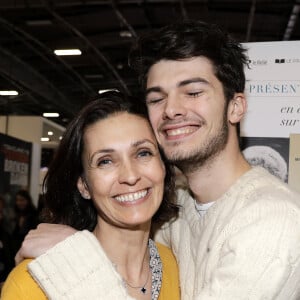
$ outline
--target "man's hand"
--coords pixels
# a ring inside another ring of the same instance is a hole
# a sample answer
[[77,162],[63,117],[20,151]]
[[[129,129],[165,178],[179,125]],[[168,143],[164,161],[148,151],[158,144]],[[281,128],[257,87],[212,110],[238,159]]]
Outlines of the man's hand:
[[53,224],[49,224],[43,223],[39,224],[37,228],[29,231],[24,240],[21,247],[17,253],[15,257],[15,263],[18,264],[25,258],[35,258],[46,252],[48,250],[71,235],[78,231],[73,228],[67,225]]

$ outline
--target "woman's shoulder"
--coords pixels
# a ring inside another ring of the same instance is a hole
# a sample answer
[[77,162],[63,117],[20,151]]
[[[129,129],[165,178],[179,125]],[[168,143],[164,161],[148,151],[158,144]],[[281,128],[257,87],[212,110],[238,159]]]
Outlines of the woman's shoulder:
[[26,259],[19,264],[11,271],[6,280],[2,289],[1,298],[2,300],[15,299],[13,300],[24,299],[29,299],[46,300],[47,298],[38,285],[34,280],[28,271],[27,267],[31,259]]

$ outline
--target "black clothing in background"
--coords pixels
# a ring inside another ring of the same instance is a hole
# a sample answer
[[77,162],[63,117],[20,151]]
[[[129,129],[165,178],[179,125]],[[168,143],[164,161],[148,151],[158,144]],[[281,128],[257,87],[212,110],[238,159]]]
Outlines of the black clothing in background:
[[14,266],[14,251],[12,243],[11,236],[3,227],[1,223],[0,225],[0,282],[4,282],[7,276]]
[[38,221],[38,214],[37,210],[33,204],[31,197],[28,192],[29,191],[23,190],[19,190],[16,195],[15,206],[15,226],[12,232],[12,236],[14,251],[14,257],[20,247],[23,241],[28,232],[32,229],[36,228]]

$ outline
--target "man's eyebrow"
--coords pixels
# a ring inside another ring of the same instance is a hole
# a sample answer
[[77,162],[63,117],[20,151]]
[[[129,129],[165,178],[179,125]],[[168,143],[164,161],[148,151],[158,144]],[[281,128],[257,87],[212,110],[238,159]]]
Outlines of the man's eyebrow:
[[147,96],[149,93],[154,92],[159,92],[157,93],[161,92],[162,92],[162,91],[161,87],[157,86],[153,87],[151,87],[146,89],[145,95]]
[[181,81],[177,84],[177,87],[181,87],[192,83],[199,83],[210,84],[206,79],[199,77],[194,77],[196,78],[192,78]]
[[[192,83],[199,83],[210,84],[206,79],[199,77],[194,77],[196,78],[192,78],[181,81],[178,84],[177,82],[177,87],[181,87]],[[146,97],[149,93],[154,92],[160,93],[163,92],[162,88],[159,86],[153,86],[155,87],[151,87],[147,89],[146,90],[145,95]]]

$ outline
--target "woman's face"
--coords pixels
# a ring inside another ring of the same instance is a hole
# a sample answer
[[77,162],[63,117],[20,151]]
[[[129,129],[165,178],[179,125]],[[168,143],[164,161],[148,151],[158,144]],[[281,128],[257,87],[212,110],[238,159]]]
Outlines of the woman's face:
[[29,204],[27,199],[24,197],[20,195],[16,195],[16,205],[19,210],[22,211],[26,209],[28,205]]
[[[84,136],[84,148],[82,156],[85,179],[79,178],[78,183],[78,188],[84,198],[91,198],[98,211],[100,211],[115,224],[122,227],[131,227],[149,222],[161,203],[163,195],[164,186],[165,168],[160,156],[156,140],[148,121],[138,116],[122,112],[99,121],[86,129]],[[100,216],[100,221],[103,221]]]
[[3,202],[1,199],[0,201],[0,221],[2,221],[4,212],[4,199]]

